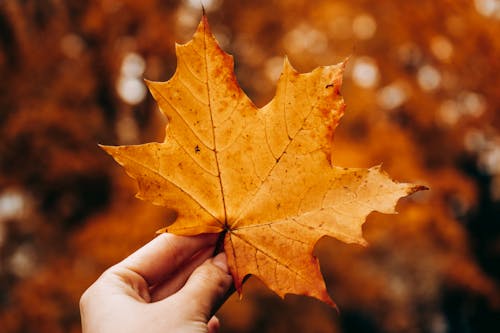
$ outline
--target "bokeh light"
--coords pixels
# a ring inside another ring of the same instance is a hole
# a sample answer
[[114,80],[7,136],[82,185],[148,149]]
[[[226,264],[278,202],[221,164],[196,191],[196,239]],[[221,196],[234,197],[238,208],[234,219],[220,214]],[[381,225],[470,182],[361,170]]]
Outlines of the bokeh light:
[[374,59],[369,57],[362,57],[355,59],[352,71],[352,78],[355,83],[359,86],[365,88],[374,88],[378,83],[380,74],[379,73],[378,67]]
[[377,26],[376,22],[373,16],[369,14],[364,13],[355,17],[353,21],[352,26],[353,33],[355,37],[362,40],[366,40],[372,38],[375,34]]

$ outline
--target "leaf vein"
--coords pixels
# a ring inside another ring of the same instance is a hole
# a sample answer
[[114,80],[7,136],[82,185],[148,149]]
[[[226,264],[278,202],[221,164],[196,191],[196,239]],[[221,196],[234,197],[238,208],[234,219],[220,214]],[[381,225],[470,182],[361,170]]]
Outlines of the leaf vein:
[[127,156],[123,155],[122,154],[122,158],[128,159],[130,161],[146,169],[164,179],[186,195],[194,201],[198,206],[204,210],[218,222],[223,226],[223,225],[219,219],[213,214],[196,198],[190,193],[188,192],[179,185],[170,179],[166,177],[161,173],[159,171],[152,168],[145,164],[144,164],[137,160]]
[[211,150],[214,150],[210,146],[203,141],[203,140],[196,132],[187,121],[183,116],[182,114],[174,104],[160,91],[152,86],[155,91],[162,97],[181,119],[185,124],[186,126],[192,133],[200,142],[202,144],[206,147]]
[[264,256],[269,258],[270,260],[275,262],[275,265],[279,265],[285,268],[301,278],[303,280],[309,283],[311,281],[307,278],[309,277],[304,276],[299,272],[293,269],[286,263],[281,262],[279,259],[272,256],[265,251],[261,249],[250,241],[244,238],[240,235],[234,234],[235,236],[239,238],[244,242],[251,247],[252,247],[257,251],[263,254]]
[[[199,81],[203,83],[206,83],[206,80],[204,80],[198,77],[194,72],[190,66],[189,63],[184,60],[184,57],[179,57],[177,58],[179,62],[182,62],[187,69],[189,73],[190,73],[192,77]],[[202,56],[195,50],[194,50],[198,55],[201,59]]]
[[186,83],[179,77],[179,81],[186,89],[193,98],[201,104],[207,106],[208,106],[208,104],[202,100],[196,95],[194,93]]

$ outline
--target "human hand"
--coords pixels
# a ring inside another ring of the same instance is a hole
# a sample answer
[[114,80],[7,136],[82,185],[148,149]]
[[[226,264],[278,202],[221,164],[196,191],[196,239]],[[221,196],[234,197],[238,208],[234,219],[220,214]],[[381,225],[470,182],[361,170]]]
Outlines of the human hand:
[[199,332],[210,333],[217,332],[219,325],[218,319],[212,315],[215,307],[222,302],[232,282],[232,278],[228,271],[226,257],[224,252],[211,259],[217,239],[217,234],[209,234],[192,237],[184,237],[166,233],[160,235],[121,262],[105,271],[83,294],[80,301],[80,307],[83,333],[136,332],[150,333],[159,332]]

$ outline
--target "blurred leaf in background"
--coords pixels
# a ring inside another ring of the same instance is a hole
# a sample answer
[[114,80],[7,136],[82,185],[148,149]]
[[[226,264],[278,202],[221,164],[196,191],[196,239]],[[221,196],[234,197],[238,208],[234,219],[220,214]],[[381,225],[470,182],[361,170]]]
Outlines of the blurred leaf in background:
[[[380,163],[396,179],[427,184],[433,189],[400,203],[398,216],[371,215],[363,230],[371,246],[363,248],[324,238],[316,249],[331,294],[340,306],[341,315],[313,300],[289,296],[284,302],[266,290],[255,278],[250,280],[243,301],[234,296],[220,311],[223,332],[490,332],[500,329],[500,224],[500,83],[500,3],[496,0],[388,1],[254,1],[202,0],[215,34],[224,49],[235,56],[237,78],[247,94],[261,107],[272,97],[285,53],[298,71],[308,71],[317,66],[335,63],[350,56],[342,92],[348,108],[335,137],[334,163],[345,167],[369,167]],[[5,0],[0,3],[0,231],[0,326],[3,332],[79,332],[78,297],[102,271],[150,239],[154,231],[176,217],[174,213],[134,199],[135,185],[98,148],[97,143],[126,144],[160,140],[166,124],[146,90],[142,79],[167,81],[175,69],[174,42],[186,42],[192,35],[201,15],[200,1],[122,0],[109,1]]]

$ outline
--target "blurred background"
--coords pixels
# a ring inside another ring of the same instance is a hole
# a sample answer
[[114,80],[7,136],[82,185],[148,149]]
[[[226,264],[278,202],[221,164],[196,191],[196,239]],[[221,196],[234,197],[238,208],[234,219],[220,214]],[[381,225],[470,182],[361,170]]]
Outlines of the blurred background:
[[340,307],[340,315],[320,302],[305,297],[287,296],[283,302],[253,277],[245,285],[243,300],[233,296],[220,311],[223,332],[500,332],[500,0],[333,1],[279,0],[234,1],[212,0],[0,0],[0,332],[80,332],[78,301],[82,292],[107,268],[152,238],[155,230],[164,226],[172,212],[135,199],[136,184],[96,144],[131,144],[163,140],[165,123],[142,80],[169,80],[176,66],[174,43],[189,41],[199,21],[203,2],[213,31],[224,49],[234,55],[239,83],[258,106],[263,106],[272,98],[285,53],[300,72],[309,71],[320,65],[329,65],[350,57],[342,90],[348,108],[335,136],[334,163],[347,167],[367,167],[380,164],[394,179],[428,185],[433,189],[399,201],[399,215],[371,214],[363,228],[370,247],[347,245],[332,239],[322,239],[316,249],[330,294]]

